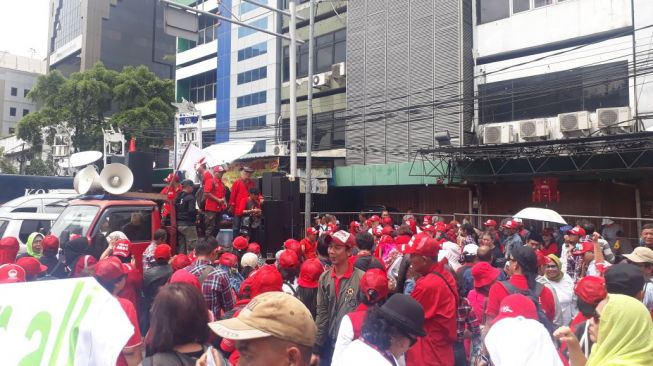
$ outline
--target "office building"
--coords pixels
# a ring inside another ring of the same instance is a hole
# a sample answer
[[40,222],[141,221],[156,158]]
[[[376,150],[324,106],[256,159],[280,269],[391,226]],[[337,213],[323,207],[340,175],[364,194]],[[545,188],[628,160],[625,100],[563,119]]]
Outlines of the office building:
[[45,62],[36,59],[14,55],[7,53],[0,53],[0,136],[15,135],[18,121],[29,113],[34,112],[37,106],[27,96],[30,91],[36,84],[39,76],[45,74]]

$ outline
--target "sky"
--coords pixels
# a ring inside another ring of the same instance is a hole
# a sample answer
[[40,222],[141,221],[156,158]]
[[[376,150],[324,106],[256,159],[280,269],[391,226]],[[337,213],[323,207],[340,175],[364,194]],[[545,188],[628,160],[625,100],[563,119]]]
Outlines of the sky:
[[45,59],[47,49],[48,23],[48,10],[49,0],[0,0],[0,53],[5,52],[23,56],[32,56],[31,48],[35,50],[34,58]]

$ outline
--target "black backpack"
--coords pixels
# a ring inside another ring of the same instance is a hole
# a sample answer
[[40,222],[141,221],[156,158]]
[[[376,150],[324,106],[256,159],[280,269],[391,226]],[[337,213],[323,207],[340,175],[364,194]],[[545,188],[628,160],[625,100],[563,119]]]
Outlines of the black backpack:
[[552,321],[550,321],[544,312],[540,304],[539,298],[544,288],[544,285],[540,283],[536,283],[536,286],[534,292],[530,290],[522,290],[514,286],[511,282],[507,281],[499,281],[504,287],[509,294],[521,294],[529,298],[535,305],[537,310],[538,320],[547,330],[551,335],[556,329],[556,327]]

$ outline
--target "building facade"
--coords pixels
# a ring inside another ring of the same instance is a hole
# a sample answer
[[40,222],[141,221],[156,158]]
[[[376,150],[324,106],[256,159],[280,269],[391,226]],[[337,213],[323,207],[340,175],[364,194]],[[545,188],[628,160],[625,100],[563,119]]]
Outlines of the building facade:
[[45,63],[40,60],[0,52],[0,136],[4,137],[15,134],[18,121],[24,116],[36,110],[36,104],[29,100],[27,96],[30,91],[36,84],[39,76],[45,74]]
[[108,68],[119,71],[126,65],[144,65],[161,78],[174,79],[175,38],[163,33],[163,10],[156,0],[127,1],[123,0],[50,0],[49,7],[48,48],[47,60],[48,70],[60,70],[66,77],[74,72],[87,70],[100,61]]

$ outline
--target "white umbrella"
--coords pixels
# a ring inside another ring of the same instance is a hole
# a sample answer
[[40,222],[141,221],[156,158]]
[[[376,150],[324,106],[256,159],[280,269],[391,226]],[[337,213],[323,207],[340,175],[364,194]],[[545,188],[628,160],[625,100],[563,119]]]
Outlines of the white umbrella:
[[567,225],[566,221],[556,212],[550,209],[541,208],[533,207],[529,207],[522,210],[513,216],[514,218],[527,219],[556,223],[560,224]]
[[251,141],[246,141],[239,140],[235,141],[230,141],[209,146],[203,149],[206,159],[207,166],[212,167],[219,165],[227,164],[232,162],[251,151],[255,143]]

